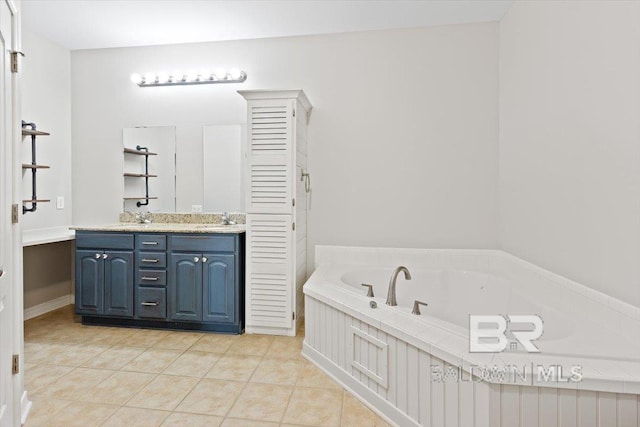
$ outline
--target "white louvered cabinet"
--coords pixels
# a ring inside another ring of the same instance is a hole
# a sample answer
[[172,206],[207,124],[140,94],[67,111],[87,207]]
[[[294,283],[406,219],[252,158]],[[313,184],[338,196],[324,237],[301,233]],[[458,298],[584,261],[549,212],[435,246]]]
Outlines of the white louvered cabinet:
[[248,118],[246,200],[247,221],[246,250],[246,332],[293,336],[304,315],[302,287],[307,277],[306,265],[307,193],[302,173],[307,171],[307,126],[312,106],[302,90],[278,91],[261,91],[238,91],[247,101]]

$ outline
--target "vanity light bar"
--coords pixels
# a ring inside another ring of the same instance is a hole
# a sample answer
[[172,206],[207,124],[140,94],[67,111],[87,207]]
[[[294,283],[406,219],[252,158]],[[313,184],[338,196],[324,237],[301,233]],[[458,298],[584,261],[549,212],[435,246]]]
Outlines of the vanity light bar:
[[147,73],[143,75],[137,73],[131,74],[131,81],[141,87],[152,87],[161,86],[184,85],[205,84],[222,83],[243,83],[247,78],[247,73],[238,69],[232,69],[228,71],[221,69],[211,72],[207,71],[195,72],[184,72],[176,71],[171,74],[165,73]]

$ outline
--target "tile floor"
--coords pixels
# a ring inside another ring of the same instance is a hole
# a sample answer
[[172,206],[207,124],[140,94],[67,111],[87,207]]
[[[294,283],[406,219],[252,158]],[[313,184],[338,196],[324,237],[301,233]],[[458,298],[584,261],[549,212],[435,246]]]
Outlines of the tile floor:
[[203,426],[242,427],[265,426],[387,426],[387,424],[318,369],[300,356],[303,337],[280,337],[257,335],[234,336],[213,334],[89,326],[83,326],[73,314],[72,305],[25,322],[25,383],[33,406],[27,423],[27,427],[110,426]]

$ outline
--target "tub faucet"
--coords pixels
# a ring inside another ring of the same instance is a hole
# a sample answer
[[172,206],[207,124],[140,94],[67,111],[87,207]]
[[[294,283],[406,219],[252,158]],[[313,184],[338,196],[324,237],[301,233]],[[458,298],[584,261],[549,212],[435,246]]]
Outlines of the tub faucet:
[[400,272],[403,272],[406,280],[411,280],[412,278],[410,273],[408,269],[403,266],[399,266],[394,270],[389,283],[389,288],[387,297],[386,304],[392,306],[397,306],[396,293],[396,283],[397,277]]

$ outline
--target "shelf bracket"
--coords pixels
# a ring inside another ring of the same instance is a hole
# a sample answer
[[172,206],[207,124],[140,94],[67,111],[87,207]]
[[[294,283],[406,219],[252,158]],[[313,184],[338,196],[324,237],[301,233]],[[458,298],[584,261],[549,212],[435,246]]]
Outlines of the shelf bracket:
[[[136,205],[138,207],[149,205],[149,155],[147,154],[145,157],[145,198],[144,202],[140,201],[137,202]],[[148,147],[144,147],[137,145],[135,150],[149,152]]]
[[[35,167],[31,167],[32,179],[32,188],[31,207],[29,208],[23,205],[22,209],[22,213],[25,214],[28,212],[35,212],[37,209],[37,204],[36,177],[37,169],[35,166],[37,165],[36,158],[36,135],[32,133],[31,138],[31,165]],[[36,129],[36,124],[32,122],[31,123],[25,122],[23,119],[22,124],[22,129],[30,127],[34,132]]]

